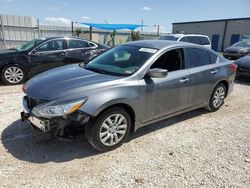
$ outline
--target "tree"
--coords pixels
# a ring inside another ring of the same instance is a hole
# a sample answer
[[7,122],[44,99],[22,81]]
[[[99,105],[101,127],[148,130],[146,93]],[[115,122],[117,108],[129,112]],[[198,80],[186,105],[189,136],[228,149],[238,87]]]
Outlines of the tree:
[[112,46],[115,46],[115,38],[117,33],[114,29],[110,34],[111,40],[112,42]]
[[81,28],[76,28],[75,32],[76,32],[77,37],[79,37],[82,32]]
[[140,35],[139,31],[131,31],[130,36],[131,41],[135,41],[140,39]]

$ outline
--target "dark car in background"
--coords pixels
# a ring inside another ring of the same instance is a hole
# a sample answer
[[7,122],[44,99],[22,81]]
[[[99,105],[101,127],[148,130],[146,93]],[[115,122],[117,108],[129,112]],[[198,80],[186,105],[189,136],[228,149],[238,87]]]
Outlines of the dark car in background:
[[228,59],[238,59],[249,54],[250,52],[250,42],[242,41],[240,41],[225,49],[224,50],[223,56]]
[[104,51],[108,49],[108,47],[97,43],[79,38],[71,37],[52,37],[50,38],[35,39],[15,49],[7,50],[0,52],[0,66],[1,80],[6,84],[17,84],[22,83],[33,76],[37,74],[48,70],[53,68],[70,64],[82,62],[86,62]]
[[239,77],[246,77],[250,78],[250,55],[248,55],[246,56],[241,58],[233,62],[238,66],[237,73],[236,75]]
[[131,132],[135,132],[139,128],[167,118],[199,108],[204,107],[211,111],[216,111],[222,106],[225,98],[231,92],[233,88],[236,69],[236,65],[211,50],[195,44],[172,41],[156,40],[148,41],[144,41],[130,42],[113,48],[105,52],[92,60],[87,64],[77,64],[65,66],[42,73],[31,79],[23,85],[23,90],[26,94],[23,99],[24,112],[21,113],[22,120],[26,120],[37,130],[48,132],[54,136],[60,136],[67,135],[69,130],[74,127],[85,128],[85,133],[88,141],[97,149],[101,151],[107,151],[115,148],[121,145]]

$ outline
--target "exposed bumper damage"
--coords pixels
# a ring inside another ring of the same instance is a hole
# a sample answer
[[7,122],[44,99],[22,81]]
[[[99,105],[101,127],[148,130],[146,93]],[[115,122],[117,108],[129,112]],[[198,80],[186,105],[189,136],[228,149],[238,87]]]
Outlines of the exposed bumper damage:
[[76,135],[75,130],[80,131],[81,129],[84,130],[86,124],[90,119],[91,116],[83,112],[79,111],[77,111],[71,114],[59,117],[52,118],[46,119],[48,118],[44,118],[36,117],[32,112],[32,108],[29,107],[29,101],[27,96],[26,95],[23,99],[23,104],[24,110],[21,114],[21,120],[24,121],[28,122],[34,130],[38,131],[49,132],[53,138],[58,136],[61,137],[67,137],[71,135],[72,134]]

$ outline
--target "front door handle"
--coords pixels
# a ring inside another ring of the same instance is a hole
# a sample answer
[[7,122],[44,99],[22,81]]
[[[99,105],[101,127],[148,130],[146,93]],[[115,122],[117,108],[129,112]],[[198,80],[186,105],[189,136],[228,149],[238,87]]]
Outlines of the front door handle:
[[66,53],[64,52],[62,52],[57,55],[61,57],[66,55]]
[[180,81],[180,83],[185,83],[189,81],[189,78],[182,78]]
[[213,70],[212,69],[211,74],[215,74],[219,71],[217,70]]

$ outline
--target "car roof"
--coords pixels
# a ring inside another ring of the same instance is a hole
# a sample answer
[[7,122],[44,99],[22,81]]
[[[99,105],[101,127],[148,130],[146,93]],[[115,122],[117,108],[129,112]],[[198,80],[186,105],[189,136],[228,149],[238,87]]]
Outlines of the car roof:
[[205,37],[209,37],[207,35],[193,34],[164,34],[160,36],[174,36],[178,37],[187,36],[192,36]]
[[42,37],[41,39],[45,40],[45,41],[53,39],[63,39],[61,38],[66,39],[78,39],[85,40],[87,39],[76,37]]
[[164,40],[140,40],[142,41],[137,41],[129,42],[121,45],[127,45],[141,47],[149,48],[160,49],[166,48],[171,46],[180,47],[187,46],[191,46],[200,47],[200,45],[198,45],[190,43],[176,41]]

